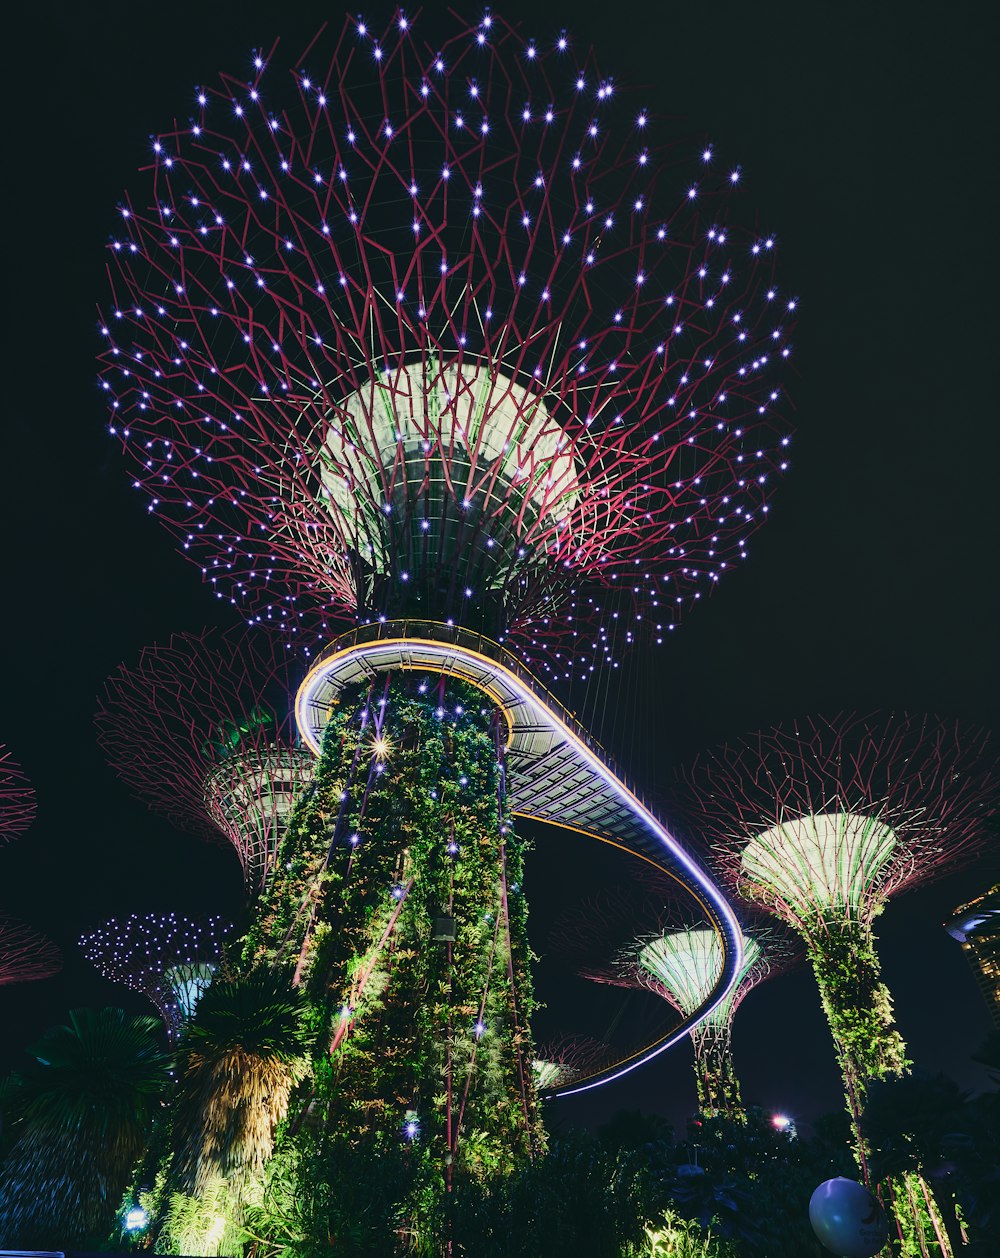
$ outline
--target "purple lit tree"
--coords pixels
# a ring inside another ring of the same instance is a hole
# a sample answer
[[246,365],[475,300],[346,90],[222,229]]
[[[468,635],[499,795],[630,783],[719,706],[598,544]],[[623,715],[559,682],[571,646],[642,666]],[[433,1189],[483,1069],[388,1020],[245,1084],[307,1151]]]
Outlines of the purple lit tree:
[[19,765],[4,746],[0,744],[0,844],[8,843],[21,835],[28,827],[34,818],[36,810],[35,793]]
[[744,552],[787,453],[788,427],[776,407],[795,305],[775,283],[773,236],[738,226],[741,174],[709,145],[685,145],[667,162],[665,128],[568,49],[527,42],[498,18],[457,33],[439,46],[421,45],[403,17],[381,35],[349,19],[329,54],[315,44],[284,72],[258,54],[249,84],[239,75],[198,91],[193,122],[156,138],[146,190],[123,202],[109,268],[114,298],[103,324],[102,384],[137,486],[211,584],[249,619],[300,626],[412,616],[460,623],[512,638],[531,655],[552,639],[557,645],[538,664],[555,672],[591,667],[640,630],[659,640]]
[[43,935],[21,922],[0,912],[0,986],[51,977],[62,969],[62,958],[59,949]]
[[206,631],[199,635],[175,634],[167,644],[145,648],[134,666],[122,665],[108,680],[96,720],[100,745],[117,773],[138,796],[178,825],[212,839],[228,841],[238,855],[248,891],[255,895],[267,879],[296,798],[311,778],[314,757],[298,746],[292,714],[286,656],[273,651],[263,636]]
[[[653,992],[684,1016],[701,1006],[715,986],[722,968],[724,950],[716,932],[671,885],[659,879],[646,879],[600,894],[561,919],[555,933],[556,944],[581,976],[600,983]],[[694,1052],[694,1067],[699,1111],[706,1116],[722,1115],[739,1120],[746,1118],[739,1082],[732,1060],[732,1031],[735,1014],[747,995],[762,982],[787,971],[801,960],[802,950],[789,930],[755,912],[742,912],[743,960],[735,986],[690,1033]]]
[[156,1006],[172,1041],[177,1038],[186,1022],[193,1016],[199,999],[211,981],[223,955],[223,941],[233,928],[219,917],[191,918],[172,914],[131,915],[122,921],[112,920],[80,938],[80,946],[85,956],[106,979],[143,993]]
[[[738,225],[742,173],[706,144],[679,143],[562,38],[538,44],[493,16],[428,45],[399,12],[381,34],[354,18],[280,70],[275,51],[255,53],[249,84],[239,74],[197,91],[194,119],[156,137],[143,191],[124,200],[108,263],[112,298],[102,322],[101,384],[137,488],[212,586],[250,624],[271,625],[312,653],[317,640],[354,625],[326,651],[298,695],[300,730],[319,755],[312,786],[296,808],[243,948],[245,961],[287,962],[314,1002],[321,1095],[311,1105],[330,1127],[406,1144],[436,1191],[458,1171],[496,1173],[539,1146],[529,1020],[532,1005],[521,858],[507,787],[516,754],[543,770],[520,778],[522,813],[554,782],[568,792],[582,770],[626,812],[639,812],[577,732],[567,734],[523,662],[559,677],[586,676],[638,638],[662,642],[682,612],[746,554],[790,442],[778,384],[797,304],[774,280],[775,238]],[[654,820],[655,839],[694,886],[702,876]],[[728,965],[738,952],[728,908],[712,887],[707,893],[727,930]],[[538,718],[514,731],[526,704]],[[546,759],[560,737],[568,755]]]
[[[1000,767],[985,732],[926,716],[850,716],[808,720],[762,732],[700,758],[686,777],[691,817],[715,849],[716,862],[735,892],[783,920],[803,939],[818,985],[842,1073],[859,1166],[867,1179],[866,1150],[861,1121],[867,1088],[873,1081],[901,1076],[909,1069],[904,1042],[896,1025],[890,993],[881,978],[873,925],[891,896],[958,870],[990,842],[984,823],[1000,797]],[[949,1253],[936,1209],[917,1177],[904,1177],[903,1186],[919,1228],[923,1217],[934,1241]]]

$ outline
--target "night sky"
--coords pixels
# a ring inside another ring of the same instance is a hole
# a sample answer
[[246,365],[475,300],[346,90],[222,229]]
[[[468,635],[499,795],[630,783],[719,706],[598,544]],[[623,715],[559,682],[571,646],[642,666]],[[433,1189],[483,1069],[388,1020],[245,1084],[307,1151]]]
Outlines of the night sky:
[[[603,741],[629,776],[652,793],[666,789],[676,767],[705,746],[801,713],[884,707],[934,711],[1000,729],[997,641],[998,416],[992,381],[998,354],[996,207],[1000,186],[996,91],[997,10],[981,4],[666,4],[520,3],[496,8],[542,40],[566,28],[577,45],[595,44],[603,73],[641,87],[653,112],[677,115],[739,159],[762,225],[778,235],[782,284],[802,298],[793,372],[785,380],[794,408],[793,466],[745,563],[656,651],[637,652],[611,680],[595,715]],[[131,488],[96,386],[96,304],[105,297],[105,249],[119,196],[147,155],[150,134],[189,112],[195,85],[248,64],[252,49],[281,36],[292,59],[336,6],[174,1],[171,5],[30,4],[6,42],[6,379],[2,455],[4,684],[0,690],[0,734],[38,789],[39,817],[29,833],[0,854],[0,906],[48,932],[66,951],[66,971],[55,979],[0,991],[1,1064],[16,1063],[19,1047],[78,1004],[144,1003],[98,978],[75,950],[77,935],[112,915],[167,910],[240,913],[242,894],[236,857],[172,829],[120,788],[95,746],[91,719],[104,677],[148,643],[219,621],[217,604]],[[886,975],[913,1059],[976,1089],[988,1079],[968,1058],[990,1027],[962,952],[940,927],[949,910],[990,881],[983,865],[893,903],[877,925]],[[808,1120],[841,1104],[834,1060],[811,977],[802,971],[767,984],[749,997],[736,1021],[735,1052],[746,1098]],[[550,1106],[553,1121],[594,1122],[626,1105],[660,1111],[677,1123],[695,1107],[689,1048],[683,1044],[626,1082]],[[552,920],[609,874],[583,840],[540,830],[529,868],[533,947],[545,955]],[[543,1034],[572,1029],[600,1035],[619,1014],[622,997],[564,977],[550,956],[539,964]],[[654,1015],[633,996],[621,1019],[639,1028]]]

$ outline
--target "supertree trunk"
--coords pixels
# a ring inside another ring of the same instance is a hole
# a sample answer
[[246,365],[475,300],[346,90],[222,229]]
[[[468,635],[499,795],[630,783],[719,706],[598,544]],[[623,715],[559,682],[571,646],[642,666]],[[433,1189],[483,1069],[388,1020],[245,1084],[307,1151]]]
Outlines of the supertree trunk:
[[872,926],[856,920],[828,919],[823,933],[807,937],[807,952],[814,971],[845,1086],[847,1108],[851,1118],[855,1155],[862,1170],[867,1174],[865,1145],[861,1129],[861,1116],[869,1082],[903,1075],[909,1066],[903,1041],[895,1025],[891,997],[882,979]]
[[[908,1072],[910,1065],[903,1040],[895,1024],[891,996],[883,981],[871,925],[854,920],[830,920],[822,937],[808,939],[807,946],[845,1086],[845,1096],[851,1121],[855,1157],[865,1180],[869,1181],[868,1150],[863,1131],[862,1114],[869,1085],[876,1080],[899,1078]],[[890,1199],[898,1225],[901,1253],[929,1258],[950,1258],[952,1251],[940,1209],[920,1174],[908,1173],[878,1186],[879,1194]]]
[[311,791],[292,817],[274,880],[245,943],[247,959],[291,960],[313,1006],[317,1028],[311,1113],[334,1138],[369,1141],[381,1149],[407,1147],[442,1190],[457,1171],[479,1174],[507,1170],[535,1149],[542,1135],[532,1079],[529,1021],[532,1005],[522,881],[523,843],[514,834],[505,797],[499,716],[478,691],[459,682],[397,675],[346,693],[325,731]]
[[746,1121],[739,1081],[734,1069],[731,1050],[731,1028],[728,1023],[708,1018],[691,1033],[694,1049],[694,1059],[699,1111],[707,1117],[723,1116],[738,1121]]

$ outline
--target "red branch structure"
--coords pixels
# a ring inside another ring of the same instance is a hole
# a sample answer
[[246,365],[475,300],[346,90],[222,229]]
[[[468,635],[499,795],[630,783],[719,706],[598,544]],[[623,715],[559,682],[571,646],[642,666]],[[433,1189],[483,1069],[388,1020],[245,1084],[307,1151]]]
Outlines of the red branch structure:
[[[18,920],[0,912],[0,986],[50,977],[63,967],[59,949],[44,936]],[[31,825],[36,811],[35,793],[19,765],[5,747],[0,744],[0,846],[17,838]]]
[[155,138],[145,191],[123,201],[108,268],[113,298],[102,320],[101,383],[138,489],[216,590],[250,622],[269,622],[308,638],[333,626],[411,617],[449,621],[516,642],[525,657],[560,675],[588,671],[640,634],[661,642],[682,611],[742,558],[787,455],[789,425],[780,416],[779,369],[788,355],[796,304],[775,282],[775,237],[739,226],[742,175],[711,146],[678,140],[563,38],[551,46],[524,39],[499,18],[488,17],[440,42],[423,43],[400,13],[380,34],[354,18],[281,68],[275,54],[257,54],[249,81],[233,75],[197,92],[193,120]]
[[0,845],[13,841],[29,827],[36,813],[35,793],[19,765],[7,749],[0,744]]
[[18,920],[0,913],[0,986],[42,979],[52,976],[62,969],[62,957],[59,949],[46,937]]
[[[685,1017],[702,1004],[720,977],[723,952],[719,941],[690,900],[681,899],[670,884],[658,878],[647,878],[596,896],[559,921],[555,934],[556,945],[583,978],[616,986],[649,990]],[[742,915],[744,962],[735,987],[690,1034],[694,1048],[696,1079],[700,1112],[742,1118],[744,1113],[739,1083],[732,1064],[731,1039],[734,1014],[750,991],[767,979],[788,971],[803,959],[804,950],[790,930],[746,909]]]
[[146,995],[159,1011],[171,1039],[176,1039],[186,1022],[193,1014],[199,998],[210,982],[222,958],[224,940],[233,927],[218,917],[190,918],[170,913],[165,915],[130,916],[122,921],[112,920],[80,938],[80,946],[86,957],[105,978]]
[[538,1047],[533,1066],[536,1085],[540,1091],[555,1090],[566,1087],[580,1079],[597,1073],[615,1058],[609,1045],[591,1037],[567,1034],[543,1043]]
[[869,925],[891,895],[957,870],[973,859],[990,838],[983,823],[1000,802],[1000,768],[986,732],[928,716],[870,714],[815,718],[763,732],[700,758],[686,776],[687,802],[695,825],[714,848],[716,864],[732,885],[806,934],[820,928],[830,914]]
[[147,647],[133,666],[122,665],[108,681],[96,719],[99,744],[116,772],[138,796],[178,825],[207,837],[229,842],[238,855],[247,888],[254,895],[265,882],[296,798],[311,778],[314,757],[298,746],[292,714],[287,652],[278,653],[263,635],[205,630],[201,635],[175,634],[166,645]]
[[[686,776],[689,809],[704,837],[714,845],[718,866],[737,892],[783,919],[805,942],[833,1037],[853,1125],[857,1162],[867,1180],[867,1148],[862,1128],[863,1106],[871,1081],[902,1076],[909,1067],[905,1045],[895,1025],[891,996],[881,977],[872,923],[891,895],[954,871],[975,856],[989,840],[985,822],[1000,794],[1000,766],[984,732],[932,717],[850,715],[808,720],[763,732],[701,758]],[[933,1238],[948,1253],[938,1217],[932,1210]]]

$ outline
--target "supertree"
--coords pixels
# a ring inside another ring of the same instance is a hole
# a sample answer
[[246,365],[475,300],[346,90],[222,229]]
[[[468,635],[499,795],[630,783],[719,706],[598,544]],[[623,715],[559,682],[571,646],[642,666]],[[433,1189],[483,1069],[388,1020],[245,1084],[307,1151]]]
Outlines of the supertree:
[[222,958],[224,941],[233,926],[217,916],[194,918],[171,914],[132,915],[120,921],[113,919],[81,937],[79,942],[84,955],[106,979],[142,993],[157,1007],[171,1041],[175,1040],[194,1013],[199,999],[209,984]]
[[238,856],[247,890],[254,896],[269,876],[280,840],[296,799],[312,776],[313,756],[298,744],[290,709],[287,659],[257,633],[205,631],[198,635],[174,634],[168,644],[147,647],[133,666],[124,664],[108,679],[96,719],[99,743],[117,773],[137,795],[176,824],[211,839],[228,841]]
[[[7,914],[0,912],[0,986],[49,977],[62,969],[62,959],[58,948],[44,936]],[[5,844],[19,837],[31,825],[36,809],[34,790],[19,765],[7,749],[0,744],[0,844]]]
[[[603,892],[559,919],[554,935],[556,945],[582,977],[610,985],[651,991],[685,1017],[702,1007],[716,987],[723,963],[723,946],[717,934],[689,900],[679,897],[674,886],[654,877]],[[746,908],[740,913],[744,957],[735,983],[707,1016],[691,1028],[698,1107],[702,1115],[746,1119],[741,1092],[732,1057],[732,1031],[735,1014],[745,997],[759,984],[792,968],[801,958],[801,949],[791,931]]]
[[599,1072],[613,1056],[609,1045],[589,1036],[565,1034],[539,1044],[538,1055],[532,1064],[536,1086],[542,1091],[554,1091]]
[[475,1170],[538,1144],[528,1020],[532,1004],[521,875],[522,849],[511,812],[557,820],[663,865],[696,894],[724,942],[724,968],[708,1002],[732,982],[741,959],[738,928],[717,888],[611,771],[585,734],[524,669],[532,661],[555,676],[586,675],[639,635],[662,641],[680,613],[744,555],[790,441],[775,403],[795,305],[774,282],[774,237],[729,224],[742,176],[707,144],[678,146],[681,162],[668,162],[665,134],[563,37],[548,44],[525,39],[492,15],[435,45],[421,44],[401,12],[381,34],[350,18],[324,51],[317,40],[280,76],[263,50],[255,54],[249,84],[236,75],[198,91],[193,120],[155,138],[146,191],[121,203],[121,229],[111,244],[112,305],[103,323],[102,384],[137,486],[213,586],[251,623],[272,624],[309,643],[338,623],[357,626],[322,653],[298,693],[299,729],[319,758],[311,791],[297,810],[244,951],[247,959],[289,960],[325,1010],[321,1057],[337,1076],[325,1112],[343,1128],[417,1140],[449,1182],[456,1154]]
[[802,938],[817,981],[843,1077],[859,1165],[867,1178],[866,1152],[861,1119],[867,1090],[872,1081],[901,1076],[908,1068],[905,1046],[895,1023],[890,993],[881,978],[873,924],[891,896],[954,871],[975,856],[989,838],[983,823],[996,800],[1000,776],[986,733],[928,716],[844,715],[828,719],[816,718],[769,730],[702,757],[686,776],[690,809],[734,891],[784,920]]
[[36,806],[34,790],[20,767],[6,747],[0,744],[0,844],[5,844],[20,836],[28,827],[35,816]]
[[59,949],[46,937],[28,926],[4,913],[0,913],[0,986],[51,977],[62,969],[62,958]]

